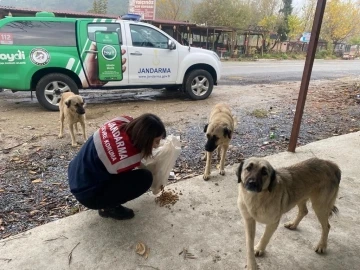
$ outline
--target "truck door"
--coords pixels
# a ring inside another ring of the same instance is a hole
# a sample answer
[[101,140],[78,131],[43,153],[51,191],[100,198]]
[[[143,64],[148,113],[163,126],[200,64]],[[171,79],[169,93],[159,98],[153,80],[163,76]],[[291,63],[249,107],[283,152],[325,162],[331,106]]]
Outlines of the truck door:
[[103,19],[99,20],[95,19],[93,20],[79,20],[77,24],[77,41],[80,60],[79,66],[76,71],[80,78],[83,84],[83,87],[96,87],[124,85],[128,84],[128,67],[124,73],[122,71],[122,58],[127,58],[127,52],[125,55],[121,55],[121,48],[124,32],[121,28],[121,24],[117,23],[113,20]]
[[128,43],[127,50],[129,54],[129,73],[130,83],[138,85],[167,84],[173,84],[176,82],[179,63],[179,56],[178,49],[175,47],[171,49],[169,47],[169,38],[165,35],[156,29],[142,24],[134,24],[130,23],[128,29],[126,29],[127,33],[127,37],[131,37],[131,43],[129,40]]

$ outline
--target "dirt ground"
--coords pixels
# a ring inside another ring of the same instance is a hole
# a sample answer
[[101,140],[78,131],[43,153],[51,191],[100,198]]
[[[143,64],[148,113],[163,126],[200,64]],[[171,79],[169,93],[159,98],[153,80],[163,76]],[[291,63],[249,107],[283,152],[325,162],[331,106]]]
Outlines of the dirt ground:
[[[89,136],[105,122],[116,116],[126,114],[135,117],[145,112],[151,112],[160,116],[166,125],[168,133],[181,136],[182,152],[175,166],[176,181],[187,179],[202,173],[204,168],[202,158],[205,141],[203,129],[212,106],[219,102],[226,102],[231,106],[238,122],[235,134],[227,156],[227,165],[239,162],[242,158],[255,155],[262,156],[286,150],[291,131],[300,83],[282,82],[283,83],[241,86],[233,85],[221,85],[215,88],[211,96],[205,101],[191,101],[179,92],[145,90],[81,91],[87,103],[87,132]],[[59,113],[46,111],[38,104],[36,98],[32,101],[29,93],[13,93],[6,91],[0,93],[0,240],[34,227],[78,212],[83,210],[70,193],[67,184],[67,164],[80,148],[71,148],[68,130],[63,140],[57,137],[59,130]],[[311,81],[298,143],[302,145],[332,136],[358,131],[360,127],[360,87],[359,80],[354,78],[345,78],[333,81]],[[79,134],[78,138],[79,144],[81,138]]]

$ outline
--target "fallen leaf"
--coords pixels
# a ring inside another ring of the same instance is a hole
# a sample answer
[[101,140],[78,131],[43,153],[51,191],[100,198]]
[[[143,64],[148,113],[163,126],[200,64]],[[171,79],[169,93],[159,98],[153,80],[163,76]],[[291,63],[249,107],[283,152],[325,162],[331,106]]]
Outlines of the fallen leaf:
[[0,221],[0,227],[2,224],[3,220],[1,218]]
[[35,171],[31,171],[30,169],[29,173],[34,175],[38,173]]
[[149,246],[148,248],[144,243],[139,242],[136,246],[136,253],[142,256],[146,259],[148,258],[150,250]]
[[18,157],[13,157],[13,159],[12,157],[10,161],[19,161],[21,159]]
[[30,215],[31,216],[32,216],[38,213],[39,212],[41,211],[38,210],[34,210],[29,213]]
[[0,188],[0,192],[5,192],[5,190],[1,189]]
[[64,156],[60,156],[60,159],[64,159],[65,157]]
[[146,251],[146,245],[140,242],[136,245],[136,253],[140,255],[144,255]]
[[38,178],[40,179],[33,180],[32,183],[41,183],[42,181],[42,179]]

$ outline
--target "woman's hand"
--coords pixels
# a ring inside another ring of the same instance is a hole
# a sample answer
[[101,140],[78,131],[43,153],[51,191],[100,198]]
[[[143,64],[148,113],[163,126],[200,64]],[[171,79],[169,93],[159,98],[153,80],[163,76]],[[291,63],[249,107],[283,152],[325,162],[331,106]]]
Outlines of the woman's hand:
[[[97,53],[93,53],[89,52],[86,57],[84,63],[84,65],[86,70],[86,74],[88,82],[81,82],[86,85],[88,84],[91,86],[102,86],[109,82],[107,81],[103,81],[99,80],[98,68],[98,64]],[[92,42],[91,47],[90,45],[89,51],[93,51],[95,52],[97,51],[97,47],[95,42]],[[122,72],[124,73],[126,70],[126,65],[125,67],[126,62],[126,58],[122,58]],[[122,49],[121,51],[122,55],[126,55],[126,50]]]

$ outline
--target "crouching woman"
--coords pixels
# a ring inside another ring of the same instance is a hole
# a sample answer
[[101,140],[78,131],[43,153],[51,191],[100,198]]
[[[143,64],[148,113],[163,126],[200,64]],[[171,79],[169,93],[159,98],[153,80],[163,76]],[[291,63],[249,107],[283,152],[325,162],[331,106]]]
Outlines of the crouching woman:
[[146,169],[140,168],[142,158],[146,158],[152,155],[152,149],[158,147],[161,139],[166,138],[166,132],[164,124],[158,116],[146,113],[134,119],[128,116],[123,116],[113,119],[106,123],[93,134],[81,148],[79,152],[71,161],[68,168],[68,174],[70,190],[77,200],[87,208],[98,210],[100,217],[108,217],[120,220],[129,219],[134,217],[134,213],[132,209],[124,207],[123,204],[140,196],[148,191],[152,184],[153,178],[152,173]]

